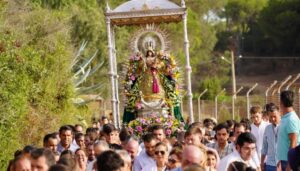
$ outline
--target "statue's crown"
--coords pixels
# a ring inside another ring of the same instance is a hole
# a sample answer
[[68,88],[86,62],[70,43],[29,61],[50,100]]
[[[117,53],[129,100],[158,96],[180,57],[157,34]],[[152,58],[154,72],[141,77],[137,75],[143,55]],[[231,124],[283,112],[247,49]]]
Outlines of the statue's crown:
[[151,41],[147,41],[146,43],[146,47],[147,51],[153,51],[154,49],[154,42],[150,40]]

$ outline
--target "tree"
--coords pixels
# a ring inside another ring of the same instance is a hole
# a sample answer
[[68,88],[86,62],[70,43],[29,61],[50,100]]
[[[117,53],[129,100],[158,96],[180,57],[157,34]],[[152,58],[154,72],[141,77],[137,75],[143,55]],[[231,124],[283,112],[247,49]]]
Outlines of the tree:
[[259,20],[259,24],[263,31],[265,35],[265,37],[269,39],[271,44],[275,46],[274,52],[279,54],[286,55],[300,55],[300,36],[299,32],[300,28],[300,6],[299,1],[295,0],[273,0],[268,2],[268,6],[262,10],[261,15]]

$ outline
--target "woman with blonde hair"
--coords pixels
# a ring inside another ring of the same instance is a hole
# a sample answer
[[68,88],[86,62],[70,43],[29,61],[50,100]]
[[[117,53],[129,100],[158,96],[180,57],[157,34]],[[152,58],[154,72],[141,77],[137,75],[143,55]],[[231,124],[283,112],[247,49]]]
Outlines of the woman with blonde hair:
[[142,171],[168,171],[167,167],[168,157],[168,147],[165,143],[161,142],[160,142],[155,145],[155,153],[154,158],[156,162],[156,165],[154,165],[150,164],[145,166]]

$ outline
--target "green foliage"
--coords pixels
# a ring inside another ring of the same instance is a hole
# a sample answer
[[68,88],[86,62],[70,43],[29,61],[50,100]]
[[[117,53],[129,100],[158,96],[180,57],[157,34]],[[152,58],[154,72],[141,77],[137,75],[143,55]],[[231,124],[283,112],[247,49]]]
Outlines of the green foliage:
[[300,28],[300,6],[299,1],[295,0],[288,1],[286,0],[274,0],[270,1],[267,7],[262,10],[259,22],[261,27],[264,32],[265,36],[269,38],[271,44],[275,46],[273,48],[275,53],[291,55],[299,54],[300,42],[299,30]]
[[[38,8],[32,11],[23,11],[27,7],[19,6],[21,10],[9,15],[6,12],[0,23],[6,23],[0,33],[0,136],[1,140],[0,144],[2,151],[0,155],[0,170],[4,170],[8,164],[8,160],[12,158],[15,150],[20,149],[29,144],[41,145],[43,136],[47,133],[55,131],[63,124],[73,124],[78,122],[78,116],[79,112],[82,118],[86,119],[87,110],[80,110],[75,107],[70,99],[74,96],[74,89],[70,67],[73,46],[70,43],[69,29],[64,21],[66,21],[64,13],[57,11],[52,11]],[[5,7],[9,10],[14,1],[12,1]],[[22,18],[18,16],[24,14]]]
[[259,0],[261,1],[253,0],[228,0],[227,4],[225,6],[225,10],[224,15],[227,20],[227,22],[229,30],[233,31],[235,30],[241,33],[245,33],[249,31],[249,24],[250,24],[256,20],[260,12],[266,4],[268,0]]
[[201,89],[208,89],[208,91],[203,95],[203,99],[209,99],[213,100],[217,94],[221,91],[221,80],[216,77],[212,77],[214,78],[207,78],[202,81],[201,85]]

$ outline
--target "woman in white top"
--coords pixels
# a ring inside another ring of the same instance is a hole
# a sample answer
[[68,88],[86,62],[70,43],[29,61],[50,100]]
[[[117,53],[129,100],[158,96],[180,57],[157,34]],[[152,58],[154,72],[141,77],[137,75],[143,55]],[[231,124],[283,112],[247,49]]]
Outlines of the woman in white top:
[[155,153],[154,158],[156,162],[156,165],[150,164],[145,166],[142,171],[168,171],[166,165],[168,161],[168,147],[165,143],[161,142],[160,142],[156,144],[155,149]]

